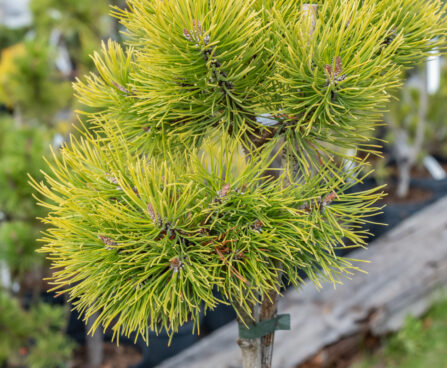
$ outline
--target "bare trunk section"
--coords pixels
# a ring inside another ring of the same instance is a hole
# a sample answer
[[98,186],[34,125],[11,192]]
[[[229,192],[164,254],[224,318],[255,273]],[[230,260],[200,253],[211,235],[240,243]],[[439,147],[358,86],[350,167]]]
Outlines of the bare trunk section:
[[[274,339],[274,332],[273,332],[261,338],[261,368],[271,368],[272,364],[273,353]],[[264,299],[261,306],[260,320],[267,320],[271,319],[275,317],[277,313],[277,302],[278,294],[274,291],[268,294],[268,297],[264,295]]]
[[242,368],[261,368],[260,358],[259,339],[239,339],[238,344],[241,350],[242,354]]
[[[237,342],[241,350],[242,356],[242,368],[261,368],[261,345],[260,339],[251,339],[239,338]],[[252,306],[252,311],[251,315],[247,314],[240,306],[235,307],[238,313],[238,322],[248,325],[259,322],[260,313],[260,309],[258,303]]]
[[[274,337],[275,333],[273,332],[261,337],[263,338],[251,339],[239,338],[237,342],[242,352],[242,368],[271,368],[272,364]],[[275,290],[264,296],[261,304],[257,304],[253,306],[251,315],[249,315],[240,307],[236,307],[239,315],[238,320],[239,323],[243,323],[247,325],[251,325],[258,322],[271,319],[275,317],[277,312],[277,301],[278,295]]]

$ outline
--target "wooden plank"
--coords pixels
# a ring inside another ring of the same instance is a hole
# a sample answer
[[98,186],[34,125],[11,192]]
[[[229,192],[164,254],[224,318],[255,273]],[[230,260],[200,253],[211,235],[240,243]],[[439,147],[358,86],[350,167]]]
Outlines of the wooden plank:
[[[358,273],[335,289],[328,285],[319,292],[309,283],[305,284],[300,293],[290,289],[279,303],[279,313],[290,313],[292,318],[292,331],[278,331],[275,337],[274,367],[289,368],[295,367],[315,355],[323,348],[362,331],[368,331],[378,336],[400,328],[408,314],[416,316],[423,314],[432,303],[434,293],[447,284],[447,197],[445,197],[408,219],[381,238],[372,243],[368,250],[361,249],[352,253],[350,257],[370,262],[361,266],[368,274]],[[215,332],[187,350],[161,364],[157,368],[235,368],[241,366],[240,353],[236,344],[237,334],[237,323],[232,323]]]

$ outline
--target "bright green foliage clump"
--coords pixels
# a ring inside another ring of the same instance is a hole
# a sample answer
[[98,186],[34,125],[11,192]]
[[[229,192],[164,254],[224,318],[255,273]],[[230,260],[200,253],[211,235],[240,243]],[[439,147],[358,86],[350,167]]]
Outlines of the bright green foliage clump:
[[[348,165],[343,161],[349,148],[367,152],[375,151],[368,138],[389,99],[389,90],[399,85],[403,69],[409,64],[422,61],[428,51],[442,42],[447,25],[436,21],[444,9],[439,1],[430,1],[427,7],[414,7],[400,1],[329,0],[310,8],[299,1],[203,0],[131,0],[127,11],[115,11],[127,29],[127,42],[123,47],[111,42],[93,57],[99,74],[91,74],[75,85],[78,97],[87,107],[83,113],[94,130],[65,147],[43,183],[32,182],[44,198],[39,202],[51,211],[45,222],[50,225],[43,249],[58,269],[53,276],[55,287],[69,293],[78,309],[87,316],[100,312],[95,326],[111,326],[116,334],[136,332],[147,338],[149,329],[162,327],[171,332],[190,319],[197,321],[200,308],[213,308],[219,302],[228,302],[247,312],[267,294],[280,291],[283,273],[295,286],[301,285],[300,270],[319,287],[321,278],[337,283],[340,276],[355,268],[349,260],[336,256],[336,248],[365,245],[366,232],[360,227],[379,210],[374,204],[382,195],[377,191],[353,192],[349,189],[362,179],[359,173],[367,165],[358,156]],[[213,288],[223,293],[223,301],[212,295]]]
[[[367,207],[378,198],[374,193],[348,194],[343,193],[354,184],[357,172],[350,172],[351,184],[341,181],[342,172],[332,176],[324,166],[318,174],[301,185],[282,187],[278,180],[263,180],[262,173],[267,164],[267,157],[261,156],[256,164],[235,165],[235,147],[226,146],[228,151],[192,157],[188,163],[183,163],[177,158],[164,161],[134,157],[123,147],[103,147],[92,139],[72,142],[73,148],[63,149],[60,166],[52,171],[71,182],[70,188],[47,175],[48,186],[41,186],[40,191],[52,201],[47,206],[57,221],[44,239],[49,245],[45,249],[55,254],[54,265],[64,268],[54,273],[55,283],[63,285],[69,273],[72,292],[85,297],[73,303],[82,309],[104,308],[101,318],[107,326],[118,312],[122,315],[115,327],[127,333],[133,330],[132,315],[137,310],[139,319],[150,322],[154,330],[160,322],[166,329],[186,322],[191,316],[198,317],[203,302],[206,309],[215,307],[219,301],[213,294],[214,287],[228,299],[241,301],[248,306],[257,300],[257,295],[273,289],[278,292],[278,267],[282,268],[294,285],[298,286],[301,280],[298,271],[302,271],[319,285],[319,267],[326,271],[326,278],[333,280],[333,274],[340,274],[352,266],[346,259],[334,257],[334,248],[344,243],[343,238],[360,245],[365,234],[356,227],[366,222],[362,217],[377,209]],[[324,198],[335,188],[339,189],[341,203],[326,207]]]
[[70,83],[76,75],[90,71],[93,64],[89,56],[100,44],[100,40],[111,32],[111,24],[105,23],[108,5],[108,0],[98,0],[93,2],[89,0],[32,0],[30,5],[33,16],[33,22],[29,29],[29,34],[24,38],[25,30],[1,30],[0,43],[0,49],[3,53],[0,65],[0,102],[16,112],[25,124],[32,120],[47,124],[57,124],[57,118],[56,114],[72,105],[72,91]]
[[44,42],[37,40],[25,42],[23,51],[18,53],[12,60],[13,65],[10,72],[2,76],[0,85],[2,102],[12,108],[16,107],[26,120],[31,120],[43,122],[51,122],[56,112],[67,107],[72,92],[70,82],[62,80],[62,75],[50,61],[55,58],[56,52]]
[[39,304],[26,311],[22,309],[16,299],[11,297],[5,291],[0,291],[0,364],[6,364],[11,367],[22,366],[27,366],[35,368],[52,368],[63,367],[70,358],[75,344],[64,335],[65,324],[65,316],[66,312],[65,308],[58,306],[52,306],[45,304]]

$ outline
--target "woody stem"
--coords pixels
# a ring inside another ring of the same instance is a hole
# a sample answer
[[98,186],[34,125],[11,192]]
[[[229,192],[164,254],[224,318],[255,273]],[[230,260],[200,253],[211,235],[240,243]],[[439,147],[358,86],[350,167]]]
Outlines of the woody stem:
[[[239,338],[238,340],[238,344],[241,350],[242,356],[242,368],[271,368],[272,362],[274,339],[274,331],[262,337],[257,339]],[[253,305],[250,314],[246,312],[241,306],[235,306],[239,314],[238,321],[241,323],[248,325],[252,325],[264,320],[269,320],[275,317],[277,312],[277,295],[276,291],[272,291],[263,296],[262,303]]]
[[[269,334],[262,337],[260,342],[261,356],[261,368],[271,368],[272,364],[273,351],[274,341],[274,332],[269,333]],[[260,320],[267,320],[271,319],[275,317],[277,313],[277,299],[278,295],[276,291],[272,291],[265,295],[261,305]]]
[[[260,339],[255,339],[239,338],[237,342],[241,350],[242,356],[242,368],[261,368],[261,358]],[[248,325],[259,322],[259,310],[260,312],[259,304],[254,304],[251,309],[251,313],[247,313],[241,306],[234,306],[238,313],[238,322],[242,324]]]

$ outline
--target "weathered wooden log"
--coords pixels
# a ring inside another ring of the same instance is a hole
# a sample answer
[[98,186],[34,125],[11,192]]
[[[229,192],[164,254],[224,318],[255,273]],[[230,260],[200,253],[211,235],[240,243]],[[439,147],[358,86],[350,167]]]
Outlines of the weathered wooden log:
[[[382,335],[400,329],[407,315],[420,316],[429,308],[437,291],[447,285],[447,197],[445,197],[405,221],[381,238],[372,243],[368,250],[363,249],[353,252],[349,257],[370,262],[361,264],[361,268],[368,273],[358,273],[335,289],[327,286],[318,292],[311,283],[305,284],[300,292],[290,289],[280,301],[278,309],[279,313],[291,313],[292,331],[280,331],[276,333],[274,350],[273,367],[282,368],[292,368],[310,359],[325,348],[341,340],[350,341],[349,337],[355,336],[366,331],[373,335]],[[237,323],[232,323],[215,332],[187,350],[161,364],[158,368],[235,368],[241,366],[239,349],[237,345]]]

